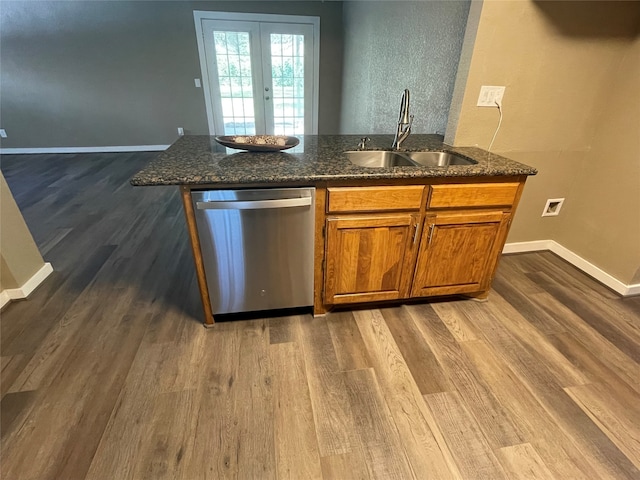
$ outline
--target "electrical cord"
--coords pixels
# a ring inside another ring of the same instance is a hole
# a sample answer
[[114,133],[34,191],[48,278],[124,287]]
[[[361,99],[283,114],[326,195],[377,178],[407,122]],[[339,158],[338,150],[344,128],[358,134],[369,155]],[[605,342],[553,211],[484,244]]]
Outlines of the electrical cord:
[[501,102],[495,101],[496,106],[497,105],[500,115],[498,124],[493,136],[493,137],[488,148],[489,153],[490,152],[493,144],[500,128],[503,116],[502,108],[501,106]]

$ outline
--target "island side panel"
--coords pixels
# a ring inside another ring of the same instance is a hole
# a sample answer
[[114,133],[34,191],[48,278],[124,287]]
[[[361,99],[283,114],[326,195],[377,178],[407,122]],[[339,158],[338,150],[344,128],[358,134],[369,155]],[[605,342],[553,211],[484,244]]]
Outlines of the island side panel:
[[486,301],[492,288],[493,280],[495,277],[497,269],[507,237],[509,232],[520,200],[522,196],[527,178],[526,174],[513,179],[519,183],[515,197],[509,209],[504,211],[508,211],[509,216],[500,236],[498,244],[499,246],[499,250],[494,256],[493,262],[490,268],[490,273],[487,284],[485,289],[477,293],[465,294],[463,296],[482,301]]
[[196,223],[195,214],[191,198],[191,192],[190,188],[186,186],[181,186],[181,194],[192,251],[194,258],[199,289],[204,311],[205,320],[204,323],[206,327],[214,324],[214,320],[205,272],[201,249]]
[[325,222],[326,196],[326,186],[316,186],[315,221],[314,262],[314,301],[313,312],[314,316],[319,315],[323,315],[327,312],[323,300],[324,286],[324,270],[325,240],[324,228]]
[[500,238],[500,251],[495,256],[494,262],[491,268],[491,272],[486,290],[485,298],[491,289],[492,285],[502,253],[505,244],[518,206],[523,193],[527,177],[523,175],[516,178],[519,183],[518,189],[509,210],[510,215]]

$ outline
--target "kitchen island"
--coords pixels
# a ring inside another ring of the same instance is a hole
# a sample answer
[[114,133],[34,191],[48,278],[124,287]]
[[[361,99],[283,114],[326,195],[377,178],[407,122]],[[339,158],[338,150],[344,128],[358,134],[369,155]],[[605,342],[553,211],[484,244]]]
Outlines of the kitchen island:
[[[299,186],[315,187],[314,314],[322,314],[335,306],[459,294],[480,299],[487,297],[498,260],[527,177],[537,173],[535,169],[475,147],[454,147],[444,144],[438,135],[411,135],[402,146],[405,151],[448,151],[475,161],[472,165],[452,165],[440,167],[408,166],[370,168],[353,165],[343,152],[356,149],[362,136],[350,135],[303,136],[295,149],[274,153],[238,152],[219,145],[210,136],[183,136],[130,180],[134,186],[178,185],[181,190],[207,326],[214,322],[191,196],[192,191],[210,189],[290,187]],[[390,150],[392,135],[373,135],[365,148],[369,150]]]

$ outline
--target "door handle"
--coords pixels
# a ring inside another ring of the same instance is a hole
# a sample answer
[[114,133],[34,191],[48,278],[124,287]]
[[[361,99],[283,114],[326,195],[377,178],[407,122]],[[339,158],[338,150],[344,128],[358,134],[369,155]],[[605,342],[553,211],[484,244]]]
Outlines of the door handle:
[[415,228],[413,242],[415,244],[417,240],[418,236],[420,222],[416,222],[414,225],[414,230]]
[[304,206],[310,206],[312,202],[311,197],[303,197],[299,198],[292,198],[252,201],[222,201],[196,202],[196,208],[199,210],[221,209],[232,210],[251,210],[277,208],[295,207]]
[[428,245],[430,246],[433,238],[434,229],[435,227],[435,223],[434,223],[429,226],[429,227]]

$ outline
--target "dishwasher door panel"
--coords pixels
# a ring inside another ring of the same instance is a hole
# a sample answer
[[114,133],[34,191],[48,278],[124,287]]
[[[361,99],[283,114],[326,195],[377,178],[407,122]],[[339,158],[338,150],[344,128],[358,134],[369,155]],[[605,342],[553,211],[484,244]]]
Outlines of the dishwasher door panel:
[[243,312],[309,306],[313,305],[313,265],[315,188],[293,188],[287,189],[223,190],[191,192],[193,201],[209,293],[214,314]]

